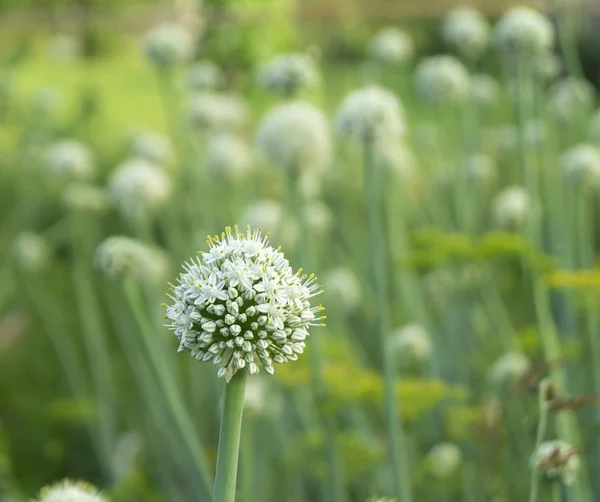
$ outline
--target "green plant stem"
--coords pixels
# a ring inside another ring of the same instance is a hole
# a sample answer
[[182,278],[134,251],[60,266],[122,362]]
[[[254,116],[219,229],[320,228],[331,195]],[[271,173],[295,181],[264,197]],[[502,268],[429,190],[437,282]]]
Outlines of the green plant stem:
[[[538,405],[539,409],[539,418],[536,436],[536,440],[533,454],[536,455],[539,448],[543,441],[546,432],[548,419],[547,394],[550,382],[547,380],[542,380],[539,385]],[[537,502],[539,489],[539,472],[534,468],[532,468],[530,489],[529,502]]]
[[382,370],[384,379],[384,399],[385,415],[388,431],[391,450],[391,467],[390,478],[393,483],[393,492],[399,502],[412,502],[412,496],[403,431],[400,421],[400,416],[395,381],[395,367],[393,359],[393,353],[388,346],[388,337],[391,323],[388,302],[387,264],[386,248],[380,196],[381,192],[378,181],[379,172],[375,169],[374,160],[375,137],[364,137],[363,152],[364,186],[367,217],[368,236],[370,263],[373,275],[374,295],[378,320],[377,326],[380,345]]
[[226,384],[224,402],[220,430],[213,502],[235,502],[235,497],[237,473],[245,389],[247,371],[241,370],[235,373],[230,382]]

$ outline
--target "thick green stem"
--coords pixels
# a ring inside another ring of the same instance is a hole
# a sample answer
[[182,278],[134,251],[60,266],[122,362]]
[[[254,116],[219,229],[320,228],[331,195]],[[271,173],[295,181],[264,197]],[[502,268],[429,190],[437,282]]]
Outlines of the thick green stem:
[[[538,400],[539,406],[539,420],[537,429],[536,440],[534,451],[534,455],[536,455],[539,448],[543,441],[547,429],[548,413],[548,409],[546,401],[549,384],[549,380],[542,380],[539,385],[539,396]],[[531,484],[530,489],[529,502],[537,502],[539,489],[539,472],[533,467],[531,477]]]
[[236,484],[242,420],[247,371],[241,370],[235,373],[230,382],[226,386],[224,403],[220,430],[213,502],[234,502],[235,498]]
[[393,483],[393,490],[398,502],[412,502],[412,494],[402,427],[400,423],[400,414],[398,408],[398,399],[396,391],[395,370],[393,355],[388,346],[388,336],[390,329],[390,316],[388,302],[388,291],[384,228],[381,207],[380,188],[378,180],[378,173],[375,168],[373,159],[375,144],[374,137],[365,137],[363,148],[364,152],[364,186],[369,240],[370,263],[373,276],[374,292],[378,322],[378,331],[381,355],[381,361],[384,380],[384,394],[385,416],[388,429],[391,452],[391,467],[390,478]]

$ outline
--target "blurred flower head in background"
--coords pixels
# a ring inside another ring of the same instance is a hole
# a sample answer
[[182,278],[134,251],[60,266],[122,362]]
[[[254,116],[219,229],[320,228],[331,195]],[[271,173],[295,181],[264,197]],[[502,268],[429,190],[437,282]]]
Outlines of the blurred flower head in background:
[[164,166],[170,163],[174,157],[173,148],[168,138],[164,135],[159,133],[148,131],[137,131],[132,134],[130,141],[130,156],[140,158],[154,163],[159,166]]
[[522,6],[512,8],[503,15],[494,27],[493,38],[494,44],[508,55],[532,56],[541,52],[550,50],[554,43],[554,30],[552,24],[547,17],[531,8]]
[[104,214],[112,207],[112,201],[109,194],[104,188],[83,182],[75,182],[68,185],[64,190],[61,197],[64,207],[68,210],[85,213],[96,214]]
[[600,148],[586,144],[580,144],[574,146],[562,154],[560,158],[560,166],[565,176],[573,182],[587,186],[596,187],[600,182]]
[[484,16],[478,11],[470,7],[457,7],[450,11],[443,20],[442,29],[442,36],[446,44],[454,50],[460,55],[471,61],[481,56],[486,50],[489,43],[490,35],[490,27],[488,22]]
[[186,108],[188,121],[191,126],[201,132],[212,131],[226,131],[231,132],[240,130],[247,124],[248,118],[248,114],[246,105],[242,99],[235,95],[206,91],[204,92],[198,92],[190,96]]
[[192,57],[194,49],[194,39],[184,27],[178,24],[165,22],[152,28],[146,35],[143,42],[143,49],[148,62],[161,70],[168,70],[179,64],[184,62]]
[[494,218],[498,226],[509,230],[518,229],[522,227],[531,209],[531,205],[529,195],[523,187],[517,186],[513,186],[505,189],[498,195],[494,201]]
[[51,258],[51,250],[47,242],[42,236],[32,232],[25,231],[17,235],[13,243],[12,249],[14,258],[19,267],[24,271],[31,273],[36,273],[40,272],[46,268]]
[[573,484],[580,467],[579,450],[564,441],[559,440],[543,442],[534,454],[532,461],[533,466],[540,474],[545,476],[550,479],[557,479],[568,485]]
[[429,452],[427,455],[427,461],[432,475],[439,479],[444,480],[453,476],[458,470],[462,462],[462,453],[460,449],[456,444],[448,442],[436,444]]
[[253,154],[251,149],[248,144],[237,135],[228,133],[218,133],[211,136],[208,141],[206,148],[206,162],[207,168],[212,175],[218,178],[222,177],[226,179],[240,179],[252,169]]
[[72,139],[66,139],[55,143],[50,146],[46,152],[47,168],[50,174],[60,179],[83,179],[88,178],[93,174],[94,166],[92,159],[92,154],[88,147],[76,140]]
[[495,385],[500,386],[509,383],[517,382],[523,379],[529,372],[531,368],[531,362],[524,354],[517,352],[508,352],[497,359],[490,368],[489,373],[490,381]]
[[215,62],[204,60],[193,64],[186,72],[184,78],[185,87],[190,91],[213,91],[219,88],[223,85],[225,78],[221,69]]
[[415,361],[421,363],[427,361],[432,354],[433,346],[429,333],[422,325],[414,323],[403,325],[391,334],[391,345],[398,357],[407,361]]
[[412,39],[407,33],[400,29],[392,27],[385,27],[375,34],[369,43],[368,50],[369,56],[376,61],[387,64],[404,64],[411,61],[414,56],[414,47]]
[[35,502],[107,502],[107,499],[97,490],[93,486],[81,481],[65,480],[43,488]]
[[575,77],[567,77],[557,82],[550,88],[548,99],[548,110],[551,116],[560,121],[569,123],[575,121],[580,120],[588,115],[594,108],[596,97],[596,91],[593,85],[586,80]]
[[501,95],[501,87],[497,80],[488,74],[479,73],[471,76],[469,94],[471,100],[477,105],[484,108],[490,108],[497,104]]
[[337,304],[341,305],[343,309],[349,312],[353,311],[359,306],[362,295],[360,283],[352,270],[346,267],[338,267],[327,272],[323,281],[325,294],[331,303]]
[[308,54],[302,53],[291,53],[287,54],[280,54],[276,56],[270,61],[261,66],[258,71],[258,81],[260,86],[266,90],[273,93],[287,98],[294,97],[300,92],[304,90],[316,87],[320,80],[319,73],[314,61]]
[[449,104],[461,102],[467,97],[470,86],[470,77],[468,72],[464,65],[457,59],[451,56],[433,56],[423,60],[417,67],[415,75],[417,90],[422,97],[427,101],[439,104]]

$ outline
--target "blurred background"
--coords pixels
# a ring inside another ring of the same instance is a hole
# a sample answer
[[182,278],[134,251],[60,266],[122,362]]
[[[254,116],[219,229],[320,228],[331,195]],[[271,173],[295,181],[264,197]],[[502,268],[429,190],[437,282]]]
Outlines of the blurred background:
[[[329,326],[314,329],[299,360],[250,379],[247,391],[238,488],[239,501],[364,501],[368,500],[498,502],[530,499],[577,502],[600,500],[600,407],[600,328],[597,261],[600,172],[600,5],[598,1],[304,0],[125,1],[113,0],[0,0],[0,502],[32,501],[41,487],[67,477],[88,480],[115,502],[211,500],[223,384],[213,366],[176,352],[177,340],[165,327],[163,301],[183,262],[205,247],[206,238],[235,223],[263,227],[296,267],[318,274]],[[344,138],[370,126],[380,136],[371,158],[362,158],[364,138]],[[379,173],[375,194],[369,194],[362,177],[371,169]],[[368,214],[375,214],[384,246],[373,243]],[[389,283],[380,288],[373,277],[379,262]],[[553,441],[546,457],[536,456],[542,441]],[[349,103],[357,89],[373,91]],[[530,495],[539,473],[539,494]],[[387,121],[400,124],[387,132]]]

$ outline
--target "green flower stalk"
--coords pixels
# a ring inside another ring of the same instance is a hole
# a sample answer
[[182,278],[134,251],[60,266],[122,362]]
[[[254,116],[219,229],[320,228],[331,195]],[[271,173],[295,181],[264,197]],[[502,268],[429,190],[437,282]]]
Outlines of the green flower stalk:
[[297,360],[304,350],[310,327],[322,325],[323,316],[319,316],[322,306],[311,306],[311,299],[322,292],[314,275],[303,275],[301,269],[295,274],[281,251],[270,246],[260,230],[249,229],[243,234],[236,227],[227,227],[222,235],[208,238],[209,250],[184,265],[184,270],[169,296],[173,302],[165,308],[169,327],[180,340],[179,351],[188,351],[197,360],[211,362],[218,367],[217,375],[226,379],[227,383],[221,425],[214,495],[214,502],[230,502],[234,501],[246,375],[256,375],[262,369],[271,375],[275,372],[275,365]]

